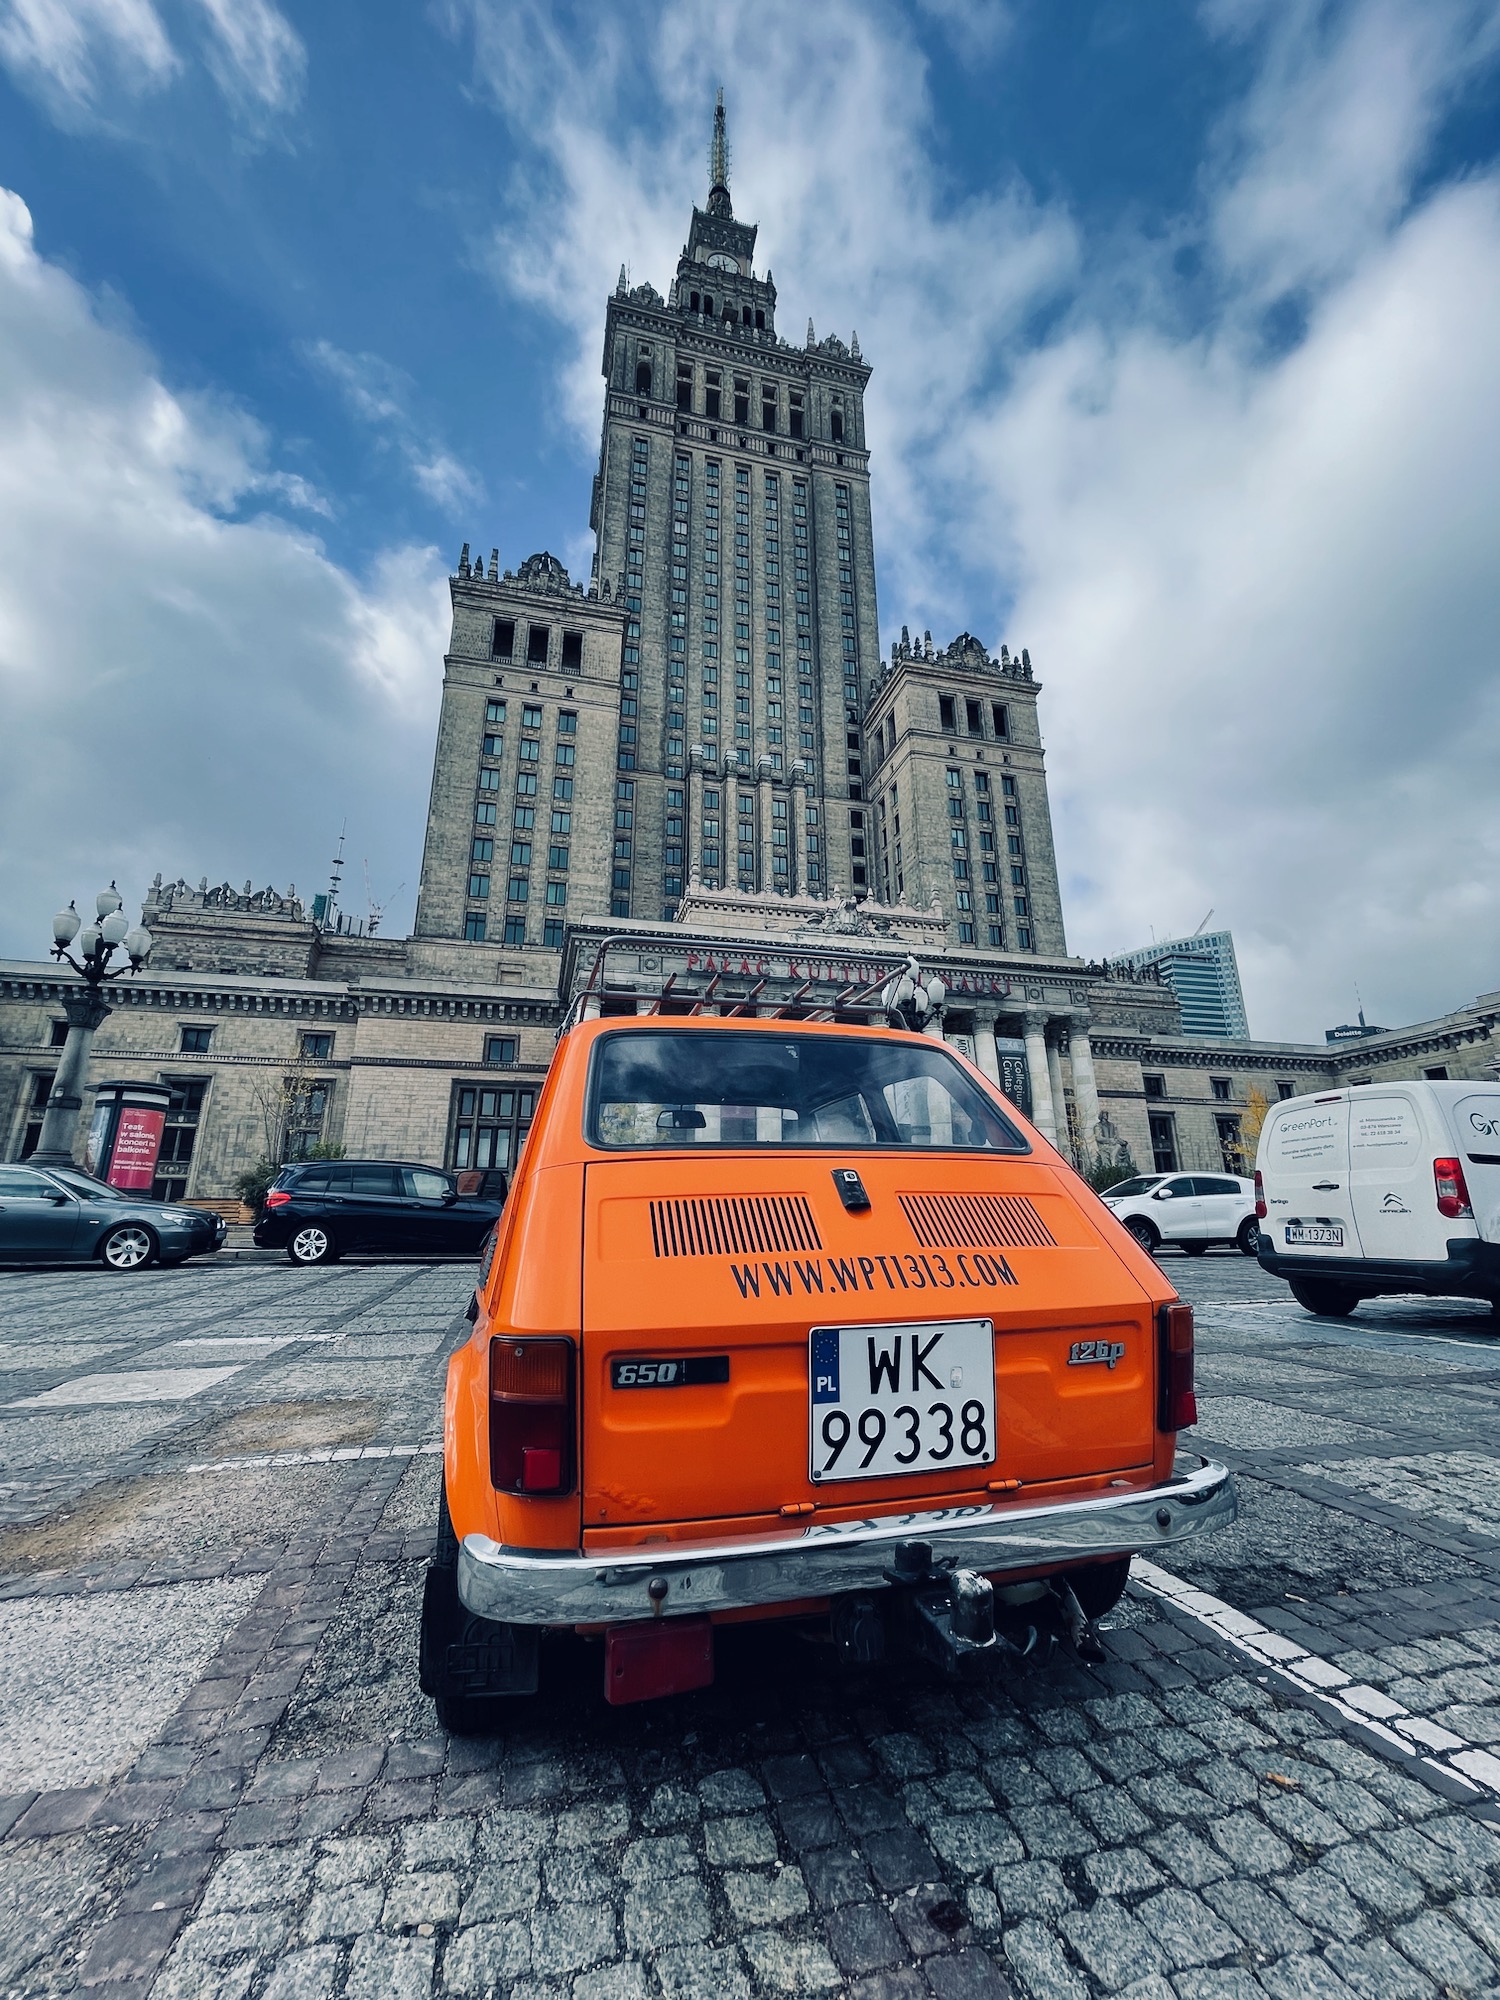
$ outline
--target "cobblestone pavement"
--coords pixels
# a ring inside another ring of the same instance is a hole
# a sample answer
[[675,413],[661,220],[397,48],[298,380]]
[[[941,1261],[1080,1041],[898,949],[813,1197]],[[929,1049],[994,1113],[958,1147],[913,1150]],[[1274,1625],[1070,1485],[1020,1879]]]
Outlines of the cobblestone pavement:
[[794,1994],[1162,2000],[1500,1994],[1500,1342],[1477,1307],[1383,1301],[1340,1323],[1312,1321],[1247,1259],[1220,1254],[1166,1265],[1199,1310],[1203,1445],[1237,1465],[1244,1513],[1234,1530],[1144,1576],[1109,1622],[1107,1659],[954,1689],[917,1670],[838,1675],[823,1649],[780,1629],[729,1627],[712,1691],[617,1712],[599,1698],[597,1654],[571,1641],[548,1658],[548,1691],[499,1743],[449,1741],[415,1686],[416,1611],[436,1508],[441,1371],[472,1277],[466,1267],[197,1265],[151,1274],[8,1273],[0,1286],[0,1996],[147,1995],[163,2000],[424,2000],[429,1994],[563,2000]]

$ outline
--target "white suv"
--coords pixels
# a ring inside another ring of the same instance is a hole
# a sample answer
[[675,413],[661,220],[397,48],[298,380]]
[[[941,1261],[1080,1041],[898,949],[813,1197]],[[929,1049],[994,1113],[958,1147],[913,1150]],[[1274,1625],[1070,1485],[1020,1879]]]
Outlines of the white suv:
[[1236,1246],[1245,1255],[1255,1255],[1259,1239],[1253,1183],[1248,1179],[1226,1175],[1176,1173],[1139,1176],[1102,1190],[1102,1199],[1148,1253],[1164,1243],[1175,1245],[1190,1254],[1203,1254],[1213,1243]]

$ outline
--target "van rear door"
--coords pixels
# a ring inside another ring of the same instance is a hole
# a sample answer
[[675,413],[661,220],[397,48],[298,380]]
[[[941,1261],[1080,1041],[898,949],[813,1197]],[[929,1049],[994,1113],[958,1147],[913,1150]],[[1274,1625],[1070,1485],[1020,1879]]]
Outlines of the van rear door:
[[1263,1131],[1258,1161],[1268,1213],[1264,1224],[1275,1252],[1312,1259],[1360,1255],[1360,1243],[1348,1189],[1349,1151],[1349,1106],[1347,1092],[1294,1100],[1274,1107]]
[[1351,1092],[1349,1102],[1349,1182],[1360,1243],[1366,1258],[1402,1261],[1442,1261],[1452,1226],[1438,1213],[1432,1167],[1433,1155],[1447,1151],[1430,1108],[1425,1119],[1421,1087],[1360,1087]]
[[1489,1243],[1500,1243],[1500,1089],[1487,1088],[1459,1097],[1452,1105],[1450,1114],[1480,1238]]

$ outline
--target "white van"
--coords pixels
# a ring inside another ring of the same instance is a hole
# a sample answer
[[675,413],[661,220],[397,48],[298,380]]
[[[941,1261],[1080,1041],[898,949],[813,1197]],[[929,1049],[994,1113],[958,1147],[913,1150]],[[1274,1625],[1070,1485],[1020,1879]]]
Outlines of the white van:
[[1265,1269],[1288,1280],[1298,1302],[1317,1315],[1346,1316],[1362,1299],[1395,1292],[1485,1298],[1500,1313],[1500,1082],[1405,1081],[1358,1086],[1279,1102],[1269,1110],[1260,1136],[1255,1174],[1260,1260]]

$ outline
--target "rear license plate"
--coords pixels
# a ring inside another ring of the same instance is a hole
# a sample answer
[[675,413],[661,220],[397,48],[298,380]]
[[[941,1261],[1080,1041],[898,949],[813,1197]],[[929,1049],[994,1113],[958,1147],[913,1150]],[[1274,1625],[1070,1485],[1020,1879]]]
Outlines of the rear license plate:
[[893,1477],[954,1467],[991,1465],[996,1455],[993,1325],[988,1319],[941,1323],[900,1324],[813,1329],[810,1341],[810,1477],[816,1481]]
[[1344,1233],[1342,1225],[1288,1223],[1285,1227],[1285,1238],[1288,1245],[1295,1244],[1335,1247],[1343,1247]]

